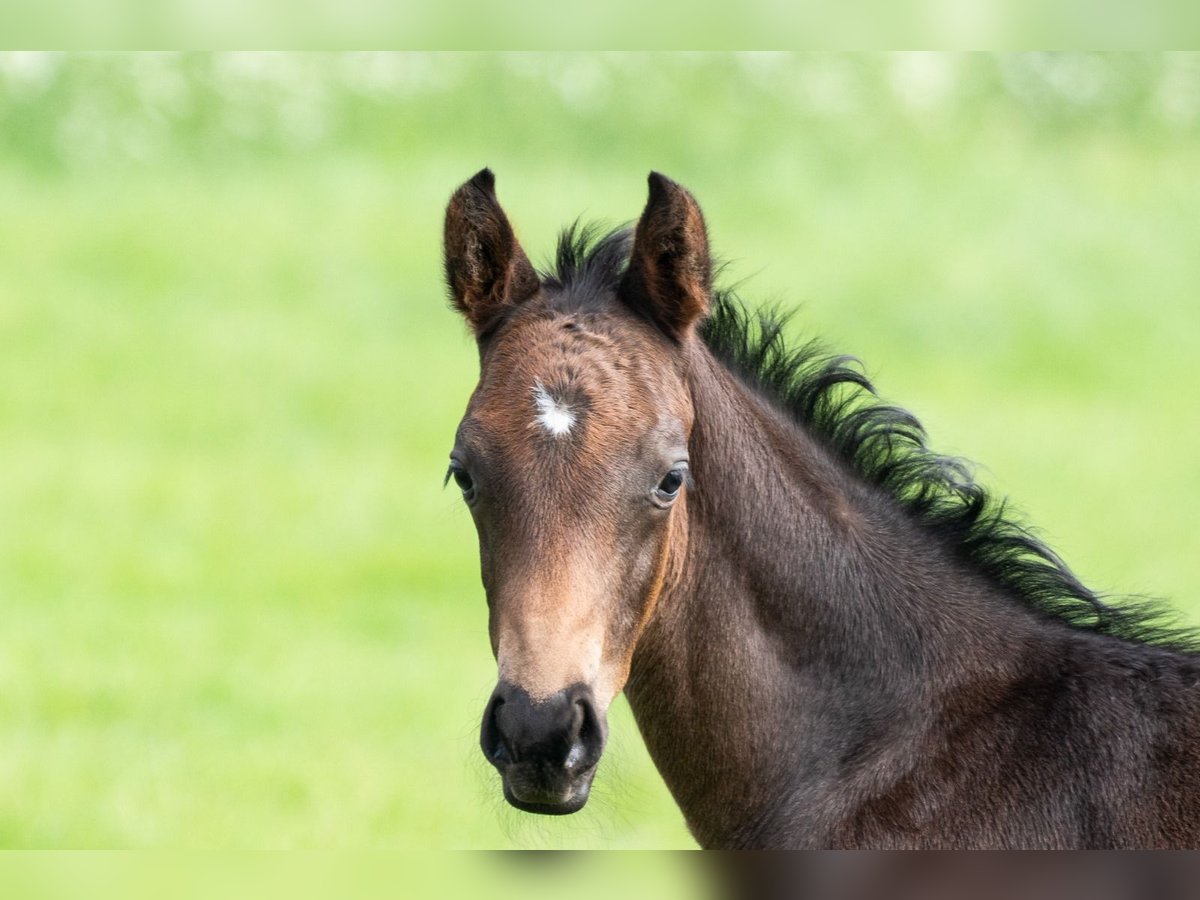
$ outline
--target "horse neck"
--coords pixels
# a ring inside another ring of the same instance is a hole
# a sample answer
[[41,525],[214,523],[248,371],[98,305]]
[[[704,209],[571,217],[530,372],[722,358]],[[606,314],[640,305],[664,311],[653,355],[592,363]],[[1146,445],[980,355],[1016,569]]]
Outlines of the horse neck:
[[[627,695],[651,753],[700,843],[728,846],[769,844],[774,831],[809,833],[816,844],[825,841],[857,791],[877,791],[915,765],[933,727],[933,718],[954,690],[987,690],[1011,681],[1047,635],[1024,610],[1001,596],[981,577],[965,569],[876,490],[860,482],[810,436],[742,383],[698,345],[690,350],[691,386],[696,415],[690,450],[696,489],[686,497],[687,544],[635,653]],[[789,822],[777,822],[769,810],[789,809]]]

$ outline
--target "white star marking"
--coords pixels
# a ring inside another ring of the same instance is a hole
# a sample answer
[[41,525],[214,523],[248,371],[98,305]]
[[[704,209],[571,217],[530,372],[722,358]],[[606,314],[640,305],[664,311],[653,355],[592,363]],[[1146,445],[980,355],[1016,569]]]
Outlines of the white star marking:
[[569,406],[556,399],[545,388],[540,381],[535,381],[533,392],[534,402],[537,410],[536,423],[556,438],[568,435],[576,421],[575,415]]

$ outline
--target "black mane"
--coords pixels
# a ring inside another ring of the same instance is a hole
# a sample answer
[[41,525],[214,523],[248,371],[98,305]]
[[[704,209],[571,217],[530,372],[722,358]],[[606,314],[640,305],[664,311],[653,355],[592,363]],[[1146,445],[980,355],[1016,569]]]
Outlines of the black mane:
[[[1063,561],[1012,513],[1005,499],[996,497],[975,480],[968,462],[937,454],[927,446],[925,430],[910,412],[877,400],[873,386],[854,357],[828,355],[816,341],[792,348],[785,339],[786,316],[773,311],[751,314],[731,291],[714,291],[712,312],[701,328],[701,337],[715,357],[790,415],[864,481],[883,490],[920,526],[945,543],[962,560],[1038,613],[1084,631],[1187,653],[1200,653],[1200,632],[1172,624],[1173,614],[1161,603],[1140,598],[1111,599],[1096,594],[1080,582]],[[576,223],[561,233],[552,272],[542,274],[547,286],[559,289],[577,304],[592,304],[616,291],[628,262],[632,233],[626,228],[609,232]]]
[[574,306],[602,305],[610,302],[612,292],[616,290],[627,266],[632,246],[633,231],[627,227],[606,231],[596,223],[581,223],[577,221],[560,232],[552,269],[541,273],[542,281],[546,287],[559,292]]
[[771,312],[751,315],[732,294],[718,292],[701,336],[715,356],[781,406],[863,480],[886,491],[908,515],[955,550],[956,555],[1040,613],[1078,629],[1184,652],[1200,652],[1200,637],[1194,630],[1171,625],[1172,613],[1160,603],[1139,598],[1105,599],[1082,584],[1064,562],[1012,513],[1005,499],[996,497],[974,479],[969,462],[938,454],[927,447],[924,429],[912,413],[876,400],[874,388],[855,357],[826,355],[816,341],[790,349],[783,335],[787,317]]

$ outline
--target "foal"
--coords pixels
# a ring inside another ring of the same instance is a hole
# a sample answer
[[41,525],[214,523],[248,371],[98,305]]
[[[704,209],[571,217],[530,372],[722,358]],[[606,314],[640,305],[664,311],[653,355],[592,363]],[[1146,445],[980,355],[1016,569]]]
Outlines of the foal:
[[449,468],[475,521],[499,683],[482,717],[481,744],[512,806],[535,813],[571,813],[584,806],[603,749],[608,705],[624,689],[652,756],[699,843],[706,847],[1179,847],[1200,845],[1200,657],[1194,635],[1159,626],[1155,608],[1103,604],[954,462],[929,452],[919,425],[908,413],[870,401],[870,385],[850,362],[785,348],[777,321],[750,319],[732,297],[713,291],[705,222],[692,195],[660,174],[649,176],[649,200],[633,234],[567,230],[552,274],[538,275],[519,245],[485,169],[455,192],[445,216],[445,267],[451,298],[477,337],[482,373],[457,434]]

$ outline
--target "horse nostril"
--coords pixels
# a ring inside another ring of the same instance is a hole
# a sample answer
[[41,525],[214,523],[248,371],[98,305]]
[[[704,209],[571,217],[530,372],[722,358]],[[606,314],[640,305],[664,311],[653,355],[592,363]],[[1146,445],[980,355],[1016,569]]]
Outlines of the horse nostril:
[[577,740],[572,743],[569,751],[563,763],[564,769],[570,771],[579,767],[583,759],[586,752],[585,748],[582,742]]
[[497,720],[497,713],[500,707],[504,705],[504,699],[498,695],[494,695],[485,712],[481,732],[481,748],[485,756],[493,765],[501,766],[511,762],[511,755]]
[[598,762],[603,745],[604,738],[603,729],[594,706],[589,697],[582,697],[575,701],[576,712],[575,733],[563,765],[568,770],[580,770],[589,768]]

